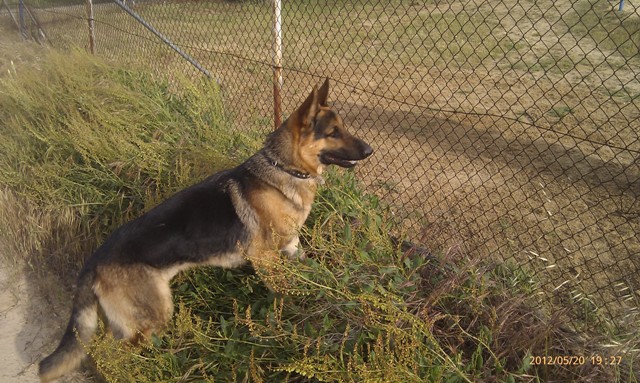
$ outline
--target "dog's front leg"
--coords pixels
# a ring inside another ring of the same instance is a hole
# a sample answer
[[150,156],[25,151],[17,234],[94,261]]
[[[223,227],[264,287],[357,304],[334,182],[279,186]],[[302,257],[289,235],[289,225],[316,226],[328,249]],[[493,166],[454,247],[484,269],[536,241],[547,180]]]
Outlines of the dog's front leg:
[[299,242],[299,238],[296,234],[292,240],[285,245],[280,251],[285,254],[289,259],[296,260],[303,260],[306,258],[306,254],[304,252],[299,246],[300,240]]
[[264,283],[269,290],[275,293],[285,293],[289,287],[288,279],[288,275],[285,264],[281,260],[281,251],[264,249],[250,258],[253,267]]

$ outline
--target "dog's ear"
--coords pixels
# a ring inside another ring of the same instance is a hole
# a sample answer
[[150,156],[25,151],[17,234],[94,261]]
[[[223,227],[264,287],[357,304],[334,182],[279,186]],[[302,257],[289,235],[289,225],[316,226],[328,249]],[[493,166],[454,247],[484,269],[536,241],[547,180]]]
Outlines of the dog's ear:
[[318,101],[319,105],[324,106],[328,106],[327,100],[328,96],[329,88],[329,78],[327,77],[322,85],[318,91]]
[[295,112],[290,119],[290,124],[294,127],[302,131],[304,131],[310,128],[312,120],[314,119],[319,109],[318,96],[318,90],[315,85],[311,93],[307,98],[298,108]]

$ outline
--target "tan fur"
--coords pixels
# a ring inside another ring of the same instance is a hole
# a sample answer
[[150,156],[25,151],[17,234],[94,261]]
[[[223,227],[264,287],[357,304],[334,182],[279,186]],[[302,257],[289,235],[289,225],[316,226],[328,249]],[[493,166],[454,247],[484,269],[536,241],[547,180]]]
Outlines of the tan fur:
[[169,283],[171,275],[164,270],[159,270],[149,266],[136,264],[132,265],[100,265],[97,269],[97,274],[93,288],[105,313],[111,330],[117,338],[133,339],[140,333],[149,333],[161,329],[171,317],[173,312],[173,305]]

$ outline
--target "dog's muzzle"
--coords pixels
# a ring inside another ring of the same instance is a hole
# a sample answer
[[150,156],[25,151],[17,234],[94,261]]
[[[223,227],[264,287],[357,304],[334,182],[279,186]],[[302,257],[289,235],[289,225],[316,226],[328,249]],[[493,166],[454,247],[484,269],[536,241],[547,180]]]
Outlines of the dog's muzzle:
[[322,152],[320,156],[320,161],[326,165],[337,165],[344,168],[350,168],[356,165],[357,162],[370,156],[373,152],[372,147],[362,140],[357,139],[356,143],[351,150],[344,148],[338,150]]

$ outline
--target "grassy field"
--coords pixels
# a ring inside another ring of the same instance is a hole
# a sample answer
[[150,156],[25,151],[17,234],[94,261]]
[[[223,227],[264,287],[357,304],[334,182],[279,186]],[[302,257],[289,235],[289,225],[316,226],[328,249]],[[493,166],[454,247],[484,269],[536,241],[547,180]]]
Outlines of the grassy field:
[[[431,250],[404,245],[388,236],[399,225],[389,208],[376,197],[365,191],[353,172],[330,172],[301,238],[309,257],[305,262],[283,261],[275,270],[286,276],[277,287],[279,294],[270,293],[252,270],[201,269],[178,276],[173,283],[177,313],[165,332],[136,349],[103,334],[87,346],[93,371],[107,381],[166,382],[237,381],[345,382],[402,381],[465,382],[486,381],[509,382],[633,382],[638,380],[636,338],[623,340],[576,332],[563,325],[567,312],[542,310],[532,295],[538,281],[510,265],[470,259],[464,248],[455,243]],[[66,298],[79,265],[114,227],[146,210],[168,195],[216,170],[240,162],[259,145],[255,135],[229,130],[227,109],[215,84],[182,82],[171,85],[141,70],[118,66],[78,52],[63,54],[51,52],[33,65],[26,60],[0,80],[0,119],[5,122],[2,128],[0,179],[3,185],[0,224],[4,261],[26,266],[41,276],[43,295],[55,301]],[[584,365],[536,365],[536,356],[572,356],[585,356]],[[607,366],[590,363],[592,355],[621,355],[621,365]]]
[[[284,3],[284,108],[286,114],[323,75],[333,78],[331,99],[350,126],[377,149],[367,166],[355,170],[362,183],[343,187],[361,197],[361,188],[388,205],[393,231],[424,243],[434,255],[454,253],[458,270],[469,258],[517,261],[518,272],[509,267],[489,276],[513,282],[530,293],[535,286],[546,292],[535,304],[525,299],[527,306],[568,309],[573,327],[596,329],[637,341],[640,234],[637,199],[640,182],[640,92],[638,44],[640,15],[629,3],[624,13],[615,13],[609,3],[592,1],[454,2],[445,4],[397,0],[382,4],[362,1],[293,1]],[[121,69],[136,90],[123,89],[119,82],[96,96],[123,102],[116,111],[103,114],[101,103],[88,106],[104,132],[86,134],[84,113],[63,108],[72,118],[73,139],[52,131],[31,130],[42,140],[29,156],[32,162],[4,159],[7,184],[13,189],[25,184],[27,197],[7,191],[4,204],[16,204],[33,229],[43,222],[62,229],[53,237],[65,244],[55,253],[67,261],[52,265],[68,284],[77,264],[113,226],[216,167],[203,166],[230,155],[237,162],[259,142],[255,132],[266,132],[271,126],[271,11],[268,3],[257,1],[201,2],[138,2],[134,9],[209,69],[222,85],[222,92],[197,90],[225,111],[217,125],[226,127],[209,135],[201,128],[184,142],[176,127],[206,124],[191,118],[188,99],[163,106],[178,84],[202,77],[187,63],[112,4],[96,4],[97,52],[123,65],[145,65],[167,81]],[[88,46],[84,5],[44,8],[37,13],[53,47]],[[17,83],[2,97],[13,106],[2,119],[24,127],[35,107],[28,106],[34,96],[19,91],[35,85]],[[50,231],[22,229],[18,219],[10,231],[37,244],[21,247],[22,254],[40,254],[51,247]],[[273,311],[273,298],[260,288],[255,275],[214,275],[233,279],[234,287],[261,290],[261,305],[253,314]],[[7,47],[12,54],[0,57],[2,73],[21,73],[21,60],[43,66],[38,55]],[[67,88],[57,87],[35,119],[58,128],[56,100]],[[516,381],[527,381],[521,351],[527,347],[517,346],[507,369]],[[211,365],[229,363],[204,359],[201,366],[188,357],[174,361],[182,373]],[[66,165],[77,157],[92,165],[113,166],[107,173],[89,168],[67,172]],[[491,380],[466,370],[445,360],[446,373],[475,380]],[[153,341],[151,365],[172,348],[166,338]],[[96,82],[89,76],[74,88],[76,92],[93,94]],[[228,306],[212,317],[214,327],[235,314]],[[588,374],[574,380],[609,380],[609,372],[596,368],[593,377]],[[369,208],[329,199],[339,212]],[[103,374],[114,376],[128,372],[106,362]],[[52,199],[57,205],[43,207],[20,198]],[[29,146],[7,140],[1,150],[16,151]],[[541,381],[550,381],[557,370],[536,372]],[[176,282],[177,286],[189,285],[192,279],[205,278],[196,273]],[[129,120],[142,130],[120,133]],[[290,315],[299,307],[285,300],[283,308]],[[138,353],[126,354],[122,358],[138,365]],[[390,248],[382,256],[392,260],[400,250]],[[79,105],[84,110],[84,100],[66,99],[66,105]],[[39,160],[47,170],[26,170]],[[465,350],[459,360],[469,364],[471,351]],[[233,371],[252,371],[254,361]],[[194,301],[181,295],[177,300],[187,302],[186,313]],[[255,363],[259,372],[272,355]],[[151,98],[137,99],[141,86]],[[81,223],[74,218],[80,214],[94,220]],[[295,323],[270,322],[265,315],[260,325]],[[28,105],[27,117],[14,111]],[[342,326],[326,337],[339,338]],[[439,345],[444,350],[457,349],[446,342]],[[42,154],[40,148],[50,146],[57,149]],[[478,328],[468,333],[482,340]],[[565,349],[577,353],[572,340]],[[355,253],[345,261],[360,262]],[[579,369],[566,368],[567,378]],[[169,134],[157,126],[171,126]],[[331,253],[331,249],[319,249],[318,254]],[[287,354],[285,345],[273,346]],[[486,269],[480,265],[470,275]],[[194,326],[207,329],[205,321]],[[286,335],[270,333],[277,340]]]
[[[336,80],[333,96],[348,122],[389,155],[373,157],[378,165],[362,171],[368,182],[414,229],[435,224],[450,227],[449,239],[464,238],[483,255],[490,253],[510,260],[532,252],[550,261],[548,265],[533,261],[534,271],[554,265],[552,287],[566,286],[567,274],[580,276],[570,282],[614,316],[625,316],[624,310],[637,310],[637,281],[638,262],[631,256],[640,250],[634,189],[640,184],[640,169],[637,164],[639,103],[638,57],[633,50],[638,37],[638,14],[633,8],[618,14],[606,3],[583,0],[576,2],[560,1],[508,3],[458,2],[442,5],[429,2],[392,1],[384,4],[364,1],[285,2],[284,10],[285,112],[308,90],[304,85],[318,80],[306,74],[329,75]],[[224,97],[234,128],[258,125],[267,130],[271,121],[270,6],[263,2],[139,2],[134,9],[203,64],[225,85]],[[97,52],[122,62],[144,61],[163,75],[185,73],[198,76],[190,66],[114,5],[96,4]],[[53,46],[88,45],[83,6],[44,8],[38,13]],[[565,292],[574,297],[572,287]]]

